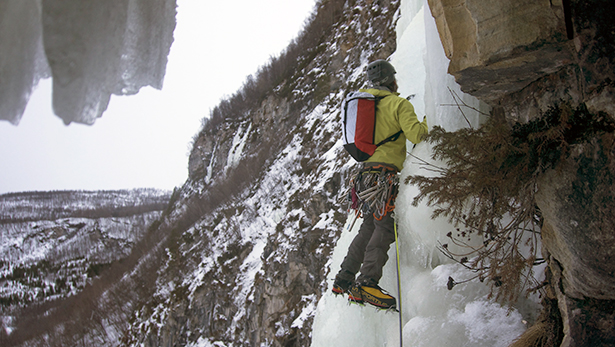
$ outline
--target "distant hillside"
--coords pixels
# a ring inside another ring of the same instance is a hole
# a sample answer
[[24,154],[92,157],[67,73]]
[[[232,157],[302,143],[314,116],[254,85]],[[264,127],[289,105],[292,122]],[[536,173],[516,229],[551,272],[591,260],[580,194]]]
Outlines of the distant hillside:
[[0,195],[0,308],[3,315],[35,302],[42,302],[76,294],[90,281],[114,262],[127,256],[151,223],[159,218],[169,201],[170,192],[152,189],[136,189],[112,191],[63,191],[12,193]]
[[99,218],[104,217],[123,217],[147,212],[164,210],[170,197],[170,191],[141,188],[143,189],[100,191],[42,191],[0,194],[0,224],[13,223],[20,221],[51,220],[73,217]]

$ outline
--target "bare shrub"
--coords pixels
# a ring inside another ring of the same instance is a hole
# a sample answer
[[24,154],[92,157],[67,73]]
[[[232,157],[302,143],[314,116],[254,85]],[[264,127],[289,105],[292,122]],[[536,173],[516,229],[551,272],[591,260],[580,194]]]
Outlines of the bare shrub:
[[[444,169],[425,163],[441,175],[437,177],[410,176],[405,182],[419,186],[420,192],[414,201],[415,205],[423,199],[435,207],[432,217],[444,216],[460,228],[447,234],[451,242],[468,250],[465,254],[454,253],[448,249],[449,244],[441,244],[440,251],[477,273],[476,278],[490,281],[492,292],[497,291],[496,298],[513,303],[525,288],[533,287],[532,267],[543,259],[537,259],[539,231],[542,220],[540,213],[535,204],[535,197],[537,177],[547,169],[555,167],[568,153],[571,145],[585,141],[597,133],[614,132],[615,122],[606,114],[591,115],[582,103],[576,110],[566,102],[553,107],[540,118],[525,124],[508,125],[503,114],[494,114],[481,129],[464,129],[454,132],[448,132],[438,126],[433,129],[426,140],[434,144],[433,158],[447,163]],[[471,238],[478,238],[480,246],[470,246]],[[458,282],[449,277],[449,290]]]

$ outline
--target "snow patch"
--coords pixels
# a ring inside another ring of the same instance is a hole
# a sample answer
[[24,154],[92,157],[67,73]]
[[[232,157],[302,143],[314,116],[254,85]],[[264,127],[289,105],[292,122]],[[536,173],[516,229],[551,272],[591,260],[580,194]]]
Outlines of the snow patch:
[[301,312],[298,318],[295,319],[291,325],[291,328],[302,328],[306,320],[314,316],[316,309],[317,299],[315,294],[310,294],[312,295],[302,296],[302,301],[306,305]]

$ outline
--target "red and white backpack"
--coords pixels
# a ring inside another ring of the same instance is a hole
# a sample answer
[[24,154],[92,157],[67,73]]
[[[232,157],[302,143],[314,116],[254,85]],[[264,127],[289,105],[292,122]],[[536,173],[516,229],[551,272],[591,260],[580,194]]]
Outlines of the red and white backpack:
[[374,142],[377,112],[377,103],[385,97],[378,97],[366,92],[351,92],[344,101],[342,108],[343,126],[343,141],[344,147],[355,160],[362,162],[370,158],[374,153],[377,147],[390,141],[394,141],[398,139],[402,132],[401,130],[376,144]]

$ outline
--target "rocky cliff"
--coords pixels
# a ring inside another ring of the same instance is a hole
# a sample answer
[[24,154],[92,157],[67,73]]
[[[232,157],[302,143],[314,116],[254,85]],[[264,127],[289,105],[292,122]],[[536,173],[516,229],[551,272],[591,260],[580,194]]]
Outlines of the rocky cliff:
[[[464,91],[491,105],[496,112],[501,112],[511,124],[518,122],[524,123],[541,117],[551,108],[567,103],[574,109],[586,109],[590,116],[582,123],[589,126],[595,122],[612,123],[615,112],[613,108],[615,34],[610,17],[615,11],[613,4],[607,1],[494,1],[486,5],[478,0],[448,1],[430,0],[429,4],[450,63],[449,70]],[[549,298],[557,302],[562,319],[563,346],[605,346],[615,344],[614,324],[615,274],[612,261],[615,254],[613,207],[614,150],[612,129],[600,126],[583,133],[583,140],[569,144],[567,156],[555,167],[544,171],[538,179],[536,190],[536,204],[543,216],[542,239],[544,251],[549,260],[548,276]]]
[[167,260],[158,280],[159,288],[153,301],[145,304],[136,312],[127,337],[129,345],[182,345],[193,343],[244,346],[309,346],[313,311],[324,289],[326,275],[325,268],[346,218],[342,185],[348,175],[347,157],[336,144],[339,140],[339,106],[345,91],[364,84],[362,70],[368,60],[387,57],[394,51],[397,1],[358,0],[350,2],[340,1],[323,2],[318,9],[316,20],[321,16],[333,16],[330,29],[297,57],[292,73],[251,108],[240,114],[226,114],[217,119],[213,117],[195,140],[189,163],[190,179],[182,189],[181,205],[193,205],[196,197],[200,201],[194,224],[179,233],[181,242]]

